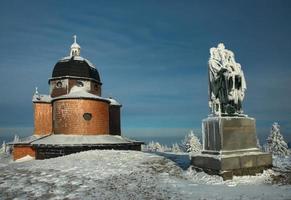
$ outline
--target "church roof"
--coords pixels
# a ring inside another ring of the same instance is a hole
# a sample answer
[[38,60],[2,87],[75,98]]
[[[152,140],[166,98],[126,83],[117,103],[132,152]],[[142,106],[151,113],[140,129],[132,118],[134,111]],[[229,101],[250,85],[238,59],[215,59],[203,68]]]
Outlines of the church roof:
[[39,102],[46,103],[50,103],[52,100],[51,96],[47,95],[39,94],[34,94],[32,100],[34,103]]
[[52,79],[62,77],[73,77],[88,78],[95,81],[99,83],[101,83],[99,74],[97,70],[93,64],[91,62],[84,58],[80,56],[81,48],[77,42],[76,41],[76,34],[74,37],[74,42],[71,46],[70,53],[70,55],[59,60],[54,67],[52,75]]
[[12,141],[6,144],[14,145],[16,144],[21,145],[26,144],[30,144],[30,143],[42,138],[49,136],[47,135],[34,135],[30,136],[27,137],[23,138],[22,138],[17,141]]
[[121,107],[122,105],[115,99],[111,97],[109,97],[108,100],[110,101],[110,105],[114,106],[118,106]]
[[92,63],[91,63],[86,59],[85,59],[80,56],[70,56],[62,59],[58,61],[54,67],[52,75],[52,78],[64,77],[69,76],[85,78],[89,78],[95,80],[95,81],[101,83],[99,73]]

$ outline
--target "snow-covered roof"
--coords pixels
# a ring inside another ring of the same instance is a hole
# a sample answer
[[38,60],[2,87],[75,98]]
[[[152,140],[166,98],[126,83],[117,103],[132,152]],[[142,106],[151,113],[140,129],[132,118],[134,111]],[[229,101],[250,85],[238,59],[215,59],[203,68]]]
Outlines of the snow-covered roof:
[[109,103],[110,103],[109,99],[104,98],[90,93],[84,90],[78,90],[74,91],[71,91],[70,93],[60,96],[57,97],[52,99],[54,102],[54,100],[63,99],[73,99],[71,98],[76,99],[81,98],[92,99],[96,99],[108,102]]
[[30,144],[30,143],[42,138],[49,136],[47,135],[34,135],[27,137],[23,138],[19,138],[19,140],[14,142],[15,141],[7,143],[8,144],[15,144],[13,145],[18,144]]
[[87,62],[88,65],[92,68],[96,69],[96,68],[89,60],[84,58],[80,56],[67,56],[62,58],[58,61],[61,62],[66,62],[72,59],[75,60],[79,61],[83,61]]
[[39,102],[50,103],[52,100],[51,96],[49,95],[38,94],[34,94],[32,100],[34,102]]
[[121,107],[122,106],[117,100],[112,98],[113,97],[109,97],[108,100],[110,101],[110,105],[116,106],[120,106]]
[[70,93],[53,98],[49,95],[44,95],[36,93],[33,96],[32,101],[35,103],[43,102],[46,103],[50,103],[55,100],[62,99],[95,99],[107,102],[111,104],[112,105],[117,105],[121,106],[116,100],[107,98],[100,97],[100,96],[89,93],[85,88],[81,87],[73,87],[70,92]]
[[103,145],[114,144],[123,144],[136,143],[137,141],[130,140],[122,137],[121,136],[109,135],[71,135],[57,134],[53,134],[49,136],[35,141],[30,144],[35,145],[61,145],[59,146],[68,145],[72,146],[77,145],[100,145],[105,144]]

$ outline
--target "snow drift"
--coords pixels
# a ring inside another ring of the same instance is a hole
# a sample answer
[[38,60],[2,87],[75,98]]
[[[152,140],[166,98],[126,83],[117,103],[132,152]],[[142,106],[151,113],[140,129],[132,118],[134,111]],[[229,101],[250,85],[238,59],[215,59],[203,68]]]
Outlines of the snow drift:
[[[46,160],[33,160],[19,163],[10,161],[0,166],[0,199],[11,199],[15,198],[24,199],[124,199],[234,199],[288,199],[291,195],[290,185],[272,185],[270,181],[271,177],[274,172],[271,170],[266,171],[261,175],[249,177],[236,177],[231,181],[223,181],[221,177],[208,175],[202,172],[197,172],[188,168],[186,171],[179,167],[177,163],[173,161],[174,153],[171,160],[164,156],[154,154],[132,151],[94,150]],[[187,159],[187,156],[182,156],[183,159]],[[1,163],[6,160],[0,160]]]

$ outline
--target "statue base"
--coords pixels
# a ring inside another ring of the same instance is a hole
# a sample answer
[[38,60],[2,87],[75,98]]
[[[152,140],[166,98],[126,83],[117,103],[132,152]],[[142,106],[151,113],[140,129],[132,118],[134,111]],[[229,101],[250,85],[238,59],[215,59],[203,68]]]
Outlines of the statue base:
[[247,117],[228,117],[224,116],[222,117],[209,117],[203,120],[202,124],[203,144],[203,150],[201,154],[192,155],[191,162],[194,168],[201,169],[210,174],[215,174],[220,175],[225,179],[231,179],[233,175],[255,175],[256,173],[260,173],[265,169],[272,167],[272,154],[261,152],[257,147],[255,121],[255,119]]

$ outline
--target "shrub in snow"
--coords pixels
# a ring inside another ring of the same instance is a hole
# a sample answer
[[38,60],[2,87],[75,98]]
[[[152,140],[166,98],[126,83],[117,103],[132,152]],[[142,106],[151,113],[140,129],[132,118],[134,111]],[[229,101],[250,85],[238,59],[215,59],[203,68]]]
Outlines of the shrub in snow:
[[3,141],[2,146],[0,150],[1,153],[6,153],[6,149],[7,151],[6,147],[6,143],[7,142]]
[[273,123],[270,134],[267,139],[267,149],[265,149],[275,155],[281,156],[285,156],[288,155],[288,147],[286,142],[285,142],[283,137],[281,133],[280,132],[280,127],[278,123],[277,122]]
[[181,152],[181,150],[178,144],[176,143],[174,144],[173,144],[171,148],[171,152],[177,153]]
[[194,130],[191,130],[189,134],[186,135],[180,146],[181,150],[185,152],[200,152],[202,148],[202,146],[197,136],[196,137],[193,131]]
[[169,147],[166,145],[161,145],[161,150],[162,148],[163,152],[171,152],[171,147]]
[[11,145],[7,145],[5,141],[4,140],[0,149],[0,153],[4,154],[8,154],[8,155],[12,153],[12,149]]
[[16,143],[20,141],[20,140],[18,135],[14,135],[14,138],[13,143]]
[[144,149],[147,151],[154,152],[163,152],[164,150],[162,145],[161,145],[157,142],[152,141],[147,145],[146,145]]

